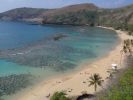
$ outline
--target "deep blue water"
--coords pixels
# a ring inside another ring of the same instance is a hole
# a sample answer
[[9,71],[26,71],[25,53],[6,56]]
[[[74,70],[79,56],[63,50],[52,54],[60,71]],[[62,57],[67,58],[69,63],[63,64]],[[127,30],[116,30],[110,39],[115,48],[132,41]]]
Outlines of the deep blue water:
[[[8,62],[7,61],[7,60],[0,59],[0,76],[4,76],[14,74],[25,74],[30,72],[34,75],[35,75],[39,72],[47,74],[44,76],[46,76],[50,75],[47,73],[52,73],[57,72],[53,69],[61,69],[65,71],[65,69],[73,69],[85,60],[92,61],[102,56],[111,50],[115,46],[118,41],[118,38],[115,32],[110,30],[100,28],[83,26],[71,26],[51,25],[43,25],[45,26],[37,25],[32,25],[24,23],[16,22],[0,22],[0,50],[4,50],[9,49],[23,47],[38,41],[45,38],[46,39],[51,36],[59,33],[68,35],[68,37],[62,38],[62,39],[58,41],[54,41],[46,43],[44,48],[33,50],[29,54],[21,55],[17,55],[15,59],[20,60],[18,59],[22,60],[22,57],[26,58],[26,62],[24,58],[23,62],[29,63],[32,65],[31,63],[36,63],[40,62],[38,60],[41,55],[45,61],[49,66],[45,68],[45,71],[43,71],[39,68],[32,67],[28,67],[28,65],[20,65],[13,60],[14,61]],[[51,68],[50,70],[47,68]]]
[[[75,26],[53,25],[43,25],[45,26],[37,25],[32,25],[24,23],[16,22],[0,22],[0,52],[0,56],[2,56],[1,54],[4,50],[5,51],[5,55],[9,55],[3,59],[0,57],[0,77],[2,77],[14,74],[18,75],[21,74],[30,74],[36,77],[33,81],[34,81],[38,82],[40,80],[54,76],[59,74],[68,73],[66,72],[74,71],[74,69],[78,69],[80,64],[86,62],[90,62],[95,60],[103,56],[108,53],[111,49],[113,49],[118,42],[118,37],[116,33],[114,31],[95,27],[79,26]],[[67,36],[62,38],[60,40],[54,41],[49,40],[50,38],[58,34],[64,34]],[[3,97],[7,100],[11,100],[11,96],[7,97]],[[40,44],[39,40],[43,40],[42,44]],[[9,52],[6,52],[6,50],[9,49]],[[48,42],[43,42],[46,40]],[[40,79],[38,81],[36,79]],[[19,49],[22,48],[24,49]],[[14,56],[9,56],[12,55]]]
[[41,39],[42,38],[46,37],[54,33],[55,33],[59,32],[58,28],[56,28],[48,26],[42,27],[44,26],[36,25],[31,25],[23,23],[13,22],[0,22],[0,49],[7,49],[12,48],[21,47],[27,44],[28,43],[30,43]]

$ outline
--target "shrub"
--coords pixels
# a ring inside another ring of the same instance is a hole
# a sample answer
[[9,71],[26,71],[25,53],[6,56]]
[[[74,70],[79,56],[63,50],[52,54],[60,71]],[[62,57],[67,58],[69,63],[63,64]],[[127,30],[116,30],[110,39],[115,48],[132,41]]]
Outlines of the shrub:
[[132,32],[133,32],[133,24],[129,24],[131,25],[128,25],[128,30]]
[[51,98],[49,99],[52,100],[70,100],[67,96],[66,98],[66,93],[62,92],[55,92]]

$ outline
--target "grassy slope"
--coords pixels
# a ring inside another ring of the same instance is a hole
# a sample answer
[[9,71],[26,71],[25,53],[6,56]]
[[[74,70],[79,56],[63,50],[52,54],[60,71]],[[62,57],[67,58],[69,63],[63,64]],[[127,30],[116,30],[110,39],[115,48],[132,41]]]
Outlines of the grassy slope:
[[114,85],[109,89],[105,92],[104,93],[106,94],[100,94],[100,97],[99,95],[98,100],[133,100],[133,67],[129,68],[128,68],[118,80],[118,83],[115,85]]

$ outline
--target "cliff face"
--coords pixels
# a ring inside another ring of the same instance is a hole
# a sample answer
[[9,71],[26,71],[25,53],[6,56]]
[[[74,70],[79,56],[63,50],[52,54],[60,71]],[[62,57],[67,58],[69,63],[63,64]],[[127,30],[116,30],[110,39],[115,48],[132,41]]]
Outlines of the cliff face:
[[27,8],[19,8],[8,11],[0,14],[0,19],[3,20],[19,21],[34,22],[42,24],[62,24],[79,25],[88,25],[92,26],[97,25],[111,26],[115,28],[132,29],[133,25],[133,5],[132,5],[125,7],[114,9],[104,9],[96,7],[94,4],[79,4],[75,5],[67,6],[66,7],[55,9],[45,9]]

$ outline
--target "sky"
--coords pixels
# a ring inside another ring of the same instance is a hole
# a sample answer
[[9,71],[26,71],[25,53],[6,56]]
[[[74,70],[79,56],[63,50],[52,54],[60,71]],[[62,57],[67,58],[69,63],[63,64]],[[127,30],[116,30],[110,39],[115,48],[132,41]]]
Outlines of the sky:
[[133,4],[133,0],[0,0],[0,12],[3,12],[11,9],[23,7],[41,8],[59,8],[65,6],[74,4],[87,3],[93,3],[99,7],[106,8],[114,8],[123,6],[131,4]]

